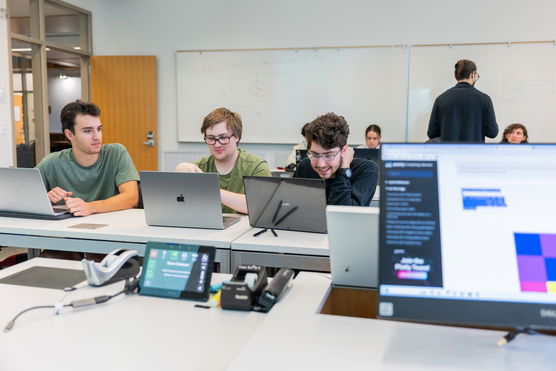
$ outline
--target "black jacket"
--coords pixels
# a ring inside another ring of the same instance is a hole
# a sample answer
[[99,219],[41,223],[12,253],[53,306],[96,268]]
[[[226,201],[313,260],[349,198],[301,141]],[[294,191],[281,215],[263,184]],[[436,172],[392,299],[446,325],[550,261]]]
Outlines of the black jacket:
[[497,136],[498,132],[498,127],[491,98],[487,95],[481,92],[468,83],[464,82],[459,82],[456,86],[448,90],[436,98],[431,114],[427,134],[429,138],[433,138],[440,137],[441,141],[470,142],[484,142],[485,137],[493,138]]
[[[339,173],[333,178],[325,180],[327,200],[328,205],[336,205],[369,206],[375,192],[378,180],[378,167],[374,162],[362,159],[354,158],[350,165],[352,172],[351,180]],[[312,169],[309,158],[306,158],[299,163],[294,174],[294,178],[320,178],[318,174]]]

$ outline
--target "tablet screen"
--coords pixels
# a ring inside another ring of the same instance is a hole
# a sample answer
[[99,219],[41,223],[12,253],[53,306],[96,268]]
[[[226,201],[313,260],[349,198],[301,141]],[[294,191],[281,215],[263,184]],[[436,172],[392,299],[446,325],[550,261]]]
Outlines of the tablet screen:
[[196,300],[208,300],[211,277],[213,269],[215,253],[215,247],[154,242],[148,242],[141,276],[140,293],[144,295]]

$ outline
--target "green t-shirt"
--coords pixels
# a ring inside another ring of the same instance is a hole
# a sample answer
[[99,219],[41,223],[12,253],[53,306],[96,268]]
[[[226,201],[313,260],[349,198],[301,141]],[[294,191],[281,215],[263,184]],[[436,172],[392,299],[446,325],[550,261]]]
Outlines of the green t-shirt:
[[[267,163],[261,158],[255,155],[249,153],[243,150],[239,149],[239,155],[233,168],[228,174],[222,175],[220,173],[220,188],[231,192],[245,194],[243,179],[243,176],[272,176]],[[218,173],[213,156],[209,156],[201,159],[201,160],[195,163],[203,172],[212,173]],[[226,206],[222,205],[222,211],[225,213],[236,213],[238,212]]]
[[104,144],[101,148],[98,159],[93,165],[85,167],[78,164],[73,155],[73,149],[67,149],[49,154],[37,165],[48,191],[56,187],[73,192],[73,197],[80,198],[87,202],[107,199],[119,194],[118,186],[126,182],[139,180],[139,175],[125,147],[120,144]]

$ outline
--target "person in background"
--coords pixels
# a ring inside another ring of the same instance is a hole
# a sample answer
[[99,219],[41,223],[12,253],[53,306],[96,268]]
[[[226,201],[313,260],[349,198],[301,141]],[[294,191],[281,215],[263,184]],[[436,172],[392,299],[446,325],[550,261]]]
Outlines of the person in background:
[[344,118],[333,113],[328,113],[313,120],[306,129],[306,139],[308,143],[308,157],[300,162],[294,174],[296,178],[317,178],[325,179],[327,204],[334,205],[369,206],[374,194],[378,180],[378,167],[374,162],[363,159],[354,158],[354,149],[347,145],[349,127]]
[[517,123],[513,123],[505,128],[502,138],[501,143],[511,143],[515,144],[524,143],[528,143],[528,133],[526,128],[523,124]]
[[358,148],[367,148],[376,149],[380,148],[381,138],[381,130],[380,126],[374,124],[370,124],[366,129],[365,134],[365,145],[362,145]]
[[207,115],[204,119],[200,129],[211,155],[193,163],[181,163],[176,167],[176,171],[201,173],[206,172],[219,174],[220,180],[222,211],[226,213],[248,213],[243,180],[243,176],[271,176],[268,164],[261,158],[238,148],[242,133],[242,123],[240,115],[225,108],[218,108]]
[[294,169],[297,162],[296,155],[296,151],[299,150],[306,150],[307,148],[307,142],[305,138],[305,132],[306,128],[309,124],[307,123],[302,127],[301,132],[303,139],[302,141],[294,146],[287,159],[286,163],[288,168],[291,168],[292,166]]
[[485,142],[485,137],[496,138],[499,129],[496,121],[494,109],[491,98],[474,87],[479,78],[475,63],[469,60],[460,60],[455,64],[454,75],[458,82],[453,88],[449,89],[435,99],[431,114],[427,134],[430,139],[440,137],[441,142]]

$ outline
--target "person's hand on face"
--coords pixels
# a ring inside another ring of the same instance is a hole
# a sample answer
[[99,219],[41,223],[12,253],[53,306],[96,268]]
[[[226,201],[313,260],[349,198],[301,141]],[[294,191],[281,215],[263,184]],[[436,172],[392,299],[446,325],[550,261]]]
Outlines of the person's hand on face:
[[354,149],[346,144],[342,150],[341,157],[342,155],[341,168],[349,168],[352,161],[354,157]]

